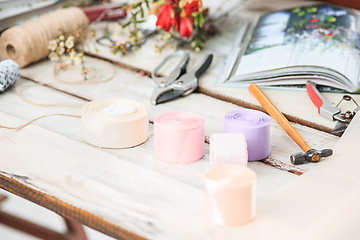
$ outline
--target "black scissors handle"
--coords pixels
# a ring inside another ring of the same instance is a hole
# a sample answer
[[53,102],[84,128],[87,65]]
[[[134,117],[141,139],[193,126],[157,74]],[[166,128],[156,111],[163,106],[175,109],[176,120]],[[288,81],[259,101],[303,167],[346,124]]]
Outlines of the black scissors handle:
[[196,69],[195,72],[195,77],[197,78],[199,77],[207,70],[211,63],[213,58],[213,54],[208,54],[199,65]]

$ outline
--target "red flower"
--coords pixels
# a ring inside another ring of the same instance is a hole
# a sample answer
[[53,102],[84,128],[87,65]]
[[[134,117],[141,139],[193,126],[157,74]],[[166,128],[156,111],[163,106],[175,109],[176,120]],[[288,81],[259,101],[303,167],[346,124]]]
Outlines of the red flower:
[[315,23],[319,21],[319,19],[317,18],[313,18],[308,21],[311,23]]
[[156,26],[159,26],[168,32],[170,29],[172,25],[172,11],[173,11],[171,6],[167,4],[164,4],[159,8],[157,17]]
[[193,28],[193,20],[191,16],[180,17],[180,30],[179,32],[181,37],[185,37],[189,38],[192,34]]
[[201,6],[201,0],[189,0],[184,4],[183,8],[186,15],[192,15],[190,14],[194,12],[196,13],[198,12]]
[[170,5],[172,7],[177,7],[179,3],[179,0],[165,0],[166,4]]
[[178,12],[179,11],[173,11],[172,22],[171,20],[173,27],[174,25],[174,30],[177,31],[179,30],[179,26],[180,16]]

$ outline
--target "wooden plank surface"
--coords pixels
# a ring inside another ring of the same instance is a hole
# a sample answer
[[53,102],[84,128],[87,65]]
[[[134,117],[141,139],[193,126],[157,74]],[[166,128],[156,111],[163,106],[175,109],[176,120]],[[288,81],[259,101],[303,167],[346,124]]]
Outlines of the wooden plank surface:
[[[42,119],[20,130],[0,129],[0,180],[2,187],[50,209],[68,218],[76,220],[116,238],[133,239],[237,239],[241,236],[250,239],[261,239],[269,234],[269,229],[278,229],[277,224],[288,229],[282,234],[271,234],[283,237],[291,231],[301,233],[301,227],[292,225],[277,218],[274,212],[282,206],[273,202],[294,182],[302,178],[293,173],[311,172],[320,168],[321,164],[308,164],[297,167],[291,166],[288,156],[301,150],[275,122],[271,122],[271,156],[265,161],[287,171],[283,171],[262,162],[251,162],[248,166],[257,173],[257,202],[260,211],[255,222],[244,227],[234,228],[221,228],[208,223],[204,216],[203,187],[203,175],[210,168],[208,151],[209,145],[205,143],[205,155],[201,160],[191,165],[179,166],[159,161],[153,154],[153,129],[150,123],[149,140],[137,147],[128,149],[101,149],[84,143],[81,138],[81,123],[79,119],[56,116]],[[219,70],[225,58],[225,53],[236,25],[226,24],[227,28],[232,29],[219,37],[210,40],[207,49],[200,54],[192,54],[189,67],[195,66],[206,52],[211,51],[216,55],[213,65],[200,79],[200,93],[194,93],[189,96],[156,106],[150,105],[150,96],[156,86],[152,80],[133,71],[118,67],[94,58],[87,58],[96,69],[97,77],[105,78],[114,70],[116,75],[109,81],[95,84],[90,81],[83,83],[65,83],[56,79],[53,74],[53,64],[46,60],[33,64],[21,71],[23,77],[15,87],[0,95],[0,113],[1,125],[16,126],[43,115],[58,113],[80,115],[80,106],[41,106],[27,103],[20,99],[15,90],[23,89],[22,94],[26,99],[40,103],[75,103],[84,104],[91,100],[107,97],[120,97],[134,99],[147,105],[150,110],[150,121],[159,114],[167,111],[182,110],[198,113],[206,119],[205,133],[207,137],[214,133],[223,132],[223,118],[226,112],[240,108],[238,105],[219,100],[205,95],[227,100],[242,105],[255,106],[256,102],[246,89],[232,89],[215,87],[214,83]],[[290,99],[288,91],[264,90],[282,111],[310,125],[318,124],[318,128],[331,128],[334,124],[318,116],[305,92],[295,92]],[[164,56],[174,50],[168,49],[158,56],[153,54],[151,40],[137,53],[122,57],[106,52],[105,48],[101,50],[101,56],[123,64],[132,69],[140,69],[151,71]],[[338,137],[295,123],[295,127],[310,145],[315,148],[331,148],[338,142]],[[263,1],[250,1],[254,3],[242,15],[248,17],[254,13],[275,8],[271,4],[263,5]],[[329,99],[336,100],[338,95],[328,94]],[[277,206],[274,210],[269,212],[271,205]]]
[[[240,236],[247,236],[251,239],[262,239],[265,235],[278,236],[285,236],[281,231],[267,232],[277,226],[287,227],[285,232],[301,232],[301,226],[286,223],[276,217],[276,211],[271,206],[278,197],[277,193],[284,194],[283,188],[289,189],[289,184],[298,179],[295,175],[275,169],[260,163],[250,163],[250,167],[256,171],[258,176],[258,198],[259,211],[256,221],[243,227],[235,228],[222,228],[209,224],[204,217],[204,211],[202,183],[193,184],[157,170],[158,163],[163,164],[148,153],[142,156],[140,148],[131,148],[133,158],[116,154],[124,151],[120,150],[105,151],[70,138],[33,124],[19,131],[8,130],[4,129],[0,130],[0,147],[2,154],[0,161],[2,179],[10,179],[18,181],[29,188],[59,200],[67,206],[60,204],[59,214],[69,215],[72,219],[81,220],[86,224],[115,237],[120,237],[128,231],[149,239],[218,239],[226,236],[226,239],[236,239]],[[201,176],[209,167],[206,157],[198,164],[204,164],[202,170],[197,169],[197,164],[182,166],[164,164],[168,173],[182,168],[181,175],[195,182],[188,170],[192,168]],[[24,105],[14,93],[9,92],[1,97],[2,102],[14,101],[12,107]],[[0,117],[4,123],[18,124],[24,121],[4,113],[0,113]],[[59,124],[39,123],[58,129],[65,128],[58,119]],[[79,119],[71,119],[73,128],[79,128]],[[69,100],[73,98],[61,93],[61,100]],[[29,105],[28,110],[32,112],[40,107]],[[269,192],[269,186],[277,181],[278,185]],[[125,239],[135,239],[134,235],[126,235]],[[51,122],[56,120],[48,118],[40,121]],[[48,93],[41,89],[41,94],[45,97]],[[259,230],[260,226],[266,226],[266,231]],[[265,189],[266,195],[260,196]],[[91,218],[87,217],[89,213],[93,214]],[[280,206],[275,204],[278,211]],[[50,90],[51,96],[55,93]],[[255,229],[258,233],[253,235]],[[63,213],[65,208],[68,212]]]
[[[160,161],[153,156],[152,141],[152,127],[149,140],[139,147],[122,150],[111,150],[99,149],[82,142],[79,119],[58,116],[43,119],[19,131],[1,129],[0,148],[3,154],[0,160],[2,175],[16,180],[30,188],[41,192],[94,215],[122,229],[150,239],[209,239],[216,227],[208,224],[204,218],[203,209],[203,175],[209,169],[208,144],[203,160],[187,166],[174,165]],[[50,77],[41,68],[41,77],[56,88],[89,99],[111,96],[129,97],[147,103],[151,108],[151,120],[159,113],[171,110],[186,110],[199,113],[206,118],[206,135],[221,131],[224,112],[238,108],[237,106],[199,94],[195,94],[169,103],[153,107],[149,104],[148,99],[153,83],[148,79],[130,71],[118,71],[122,78],[115,77],[112,81],[96,85],[90,84],[72,84],[60,83]],[[16,86],[0,96],[1,104],[0,108],[2,125],[14,126],[39,116],[51,113],[62,113],[79,114],[79,106],[46,107],[29,104],[21,100],[15,92],[17,88],[21,89],[28,85],[33,87],[23,89],[22,95],[28,99],[41,103],[75,102],[82,103],[87,102],[74,96],[22,79]],[[258,187],[257,196],[259,201],[296,179],[296,175],[274,168],[259,162],[255,162],[248,165],[258,173]],[[272,124],[272,155],[286,161],[290,152],[298,147],[293,144],[276,124]],[[318,144],[335,144],[338,138],[303,126],[296,126],[299,131]],[[83,223],[118,238],[123,231],[111,230],[88,221],[85,215],[74,216]],[[173,221],[169,221],[169,216],[178,216]],[[317,167],[313,164],[304,168]],[[313,138],[314,134],[318,134],[318,138]],[[149,82],[150,90],[146,87]],[[176,237],[171,234],[177,232]],[[205,109],[204,106],[213,106]],[[188,226],[185,230],[182,226]],[[139,88],[133,86],[144,86]]]

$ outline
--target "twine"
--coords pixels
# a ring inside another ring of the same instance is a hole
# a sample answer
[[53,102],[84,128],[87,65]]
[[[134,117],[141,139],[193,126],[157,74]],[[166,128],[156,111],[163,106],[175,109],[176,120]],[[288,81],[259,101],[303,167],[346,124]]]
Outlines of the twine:
[[[38,86],[36,85],[33,86],[29,85],[24,85],[26,86],[21,86],[16,88],[16,93],[19,98],[25,102],[34,105],[39,106],[43,106],[47,107],[52,106],[78,106],[82,107],[84,104],[73,102],[65,103],[41,103],[28,99],[23,96],[23,91],[31,87]],[[1,128],[12,130],[19,130],[27,126],[40,119],[55,116],[64,116],[68,117],[81,118],[81,116],[77,115],[70,114],[56,113],[55,114],[51,114],[43,115],[32,120],[22,125],[14,127],[4,126],[6,125],[0,125],[0,129]]]
[[38,85],[23,85],[16,88],[16,93],[19,98],[25,102],[33,105],[40,106],[50,107],[51,106],[82,106],[85,105],[80,103],[74,102],[70,102],[52,103],[41,103],[31,100],[27,98],[23,95],[24,90],[37,86]]
[[84,31],[89,22],[87,17],[81,9],[76,7],[72,7],[65,9],[59,9],[53,12],[39,16],[36,20],[28,20],[22,24],[8,29],[2,33],[0,40],[0,54],[3,59],[13,59],[18,63],[20,67],[24,67],[29,64],[44,58],[49,54],[48,45],[49,41],[56,38],[61,35],[66,35],[75,34],[76,31]]
[[81,116],[69,114],[47,114],[49,115],[44,115],[36,118],[22,125],[16,127],[12,127],[1,125],[0,124],[0,128],[2,128],[12,130],[19,130],[27,126],[40,119],[53,116],[64,116],[77,118],[81,118]]

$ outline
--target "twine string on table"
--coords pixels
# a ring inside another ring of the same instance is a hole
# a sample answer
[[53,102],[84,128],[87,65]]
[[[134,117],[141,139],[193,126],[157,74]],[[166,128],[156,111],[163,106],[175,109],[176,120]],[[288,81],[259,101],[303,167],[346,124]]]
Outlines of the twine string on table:
[[[47,107],[52,106],[78,106],[82,107],[84,104],[79,103],[75,102],[71,102],[51,103],[41,103],[27,98],[23,95],[23,91],[34,86],[28,85],[24,85],[26,86],[21,86],[16,88],[16,93],[19,98],[23,101],[30,104],[38,106],[43,106]],[[81,116],[69,114],[65,114],[59,113],[57,114],[50,114],[41,116],[34,119],[27,123],[20,126],[15,127],[11,127],[0,125],[0,128],[10,129],[17,130],[21,129],[40,119],[52,116],[65,116],[72,117],[81,118]],[[112,64],[108,63],[107,64],[106,66],[110,66],[111,70],[109,76],[104,75],[106,76],[101,75],[100,80],[96,80],[92,81],[91,80],[87,81],[75,82],[77,81],[71,82],[65,82],[68,83],[102,83],[108,81],[110,81],[114,76],[116,72],[115,68]],[[110,71],[104,71],[108,73]],[[42,85],[44,84],[39,84]]]
[[82,106],[85,105],[80,103],[74,102],[70,102],[52,103],[43,103],[37,102],[33,100],[26,98],[23,94],[23,93],[25,90],[35,86],[38,86],[36,85],[23,85],[16,88],[16,93],[19,98],[23,101],[30,104],[38,106],[44,106],[48,107],[53,106]]
[[54,114],[49,114],[38,117],[22,125],[16,127],[12,127],[1,125],[0,124],[0,128],[2,128],[12,130],[19,130],[27,126],[40,119],[53,116],[64,116],[77,118],[81,118],[82,117],[78,115],[68,114],[63,114],[58,113]]

